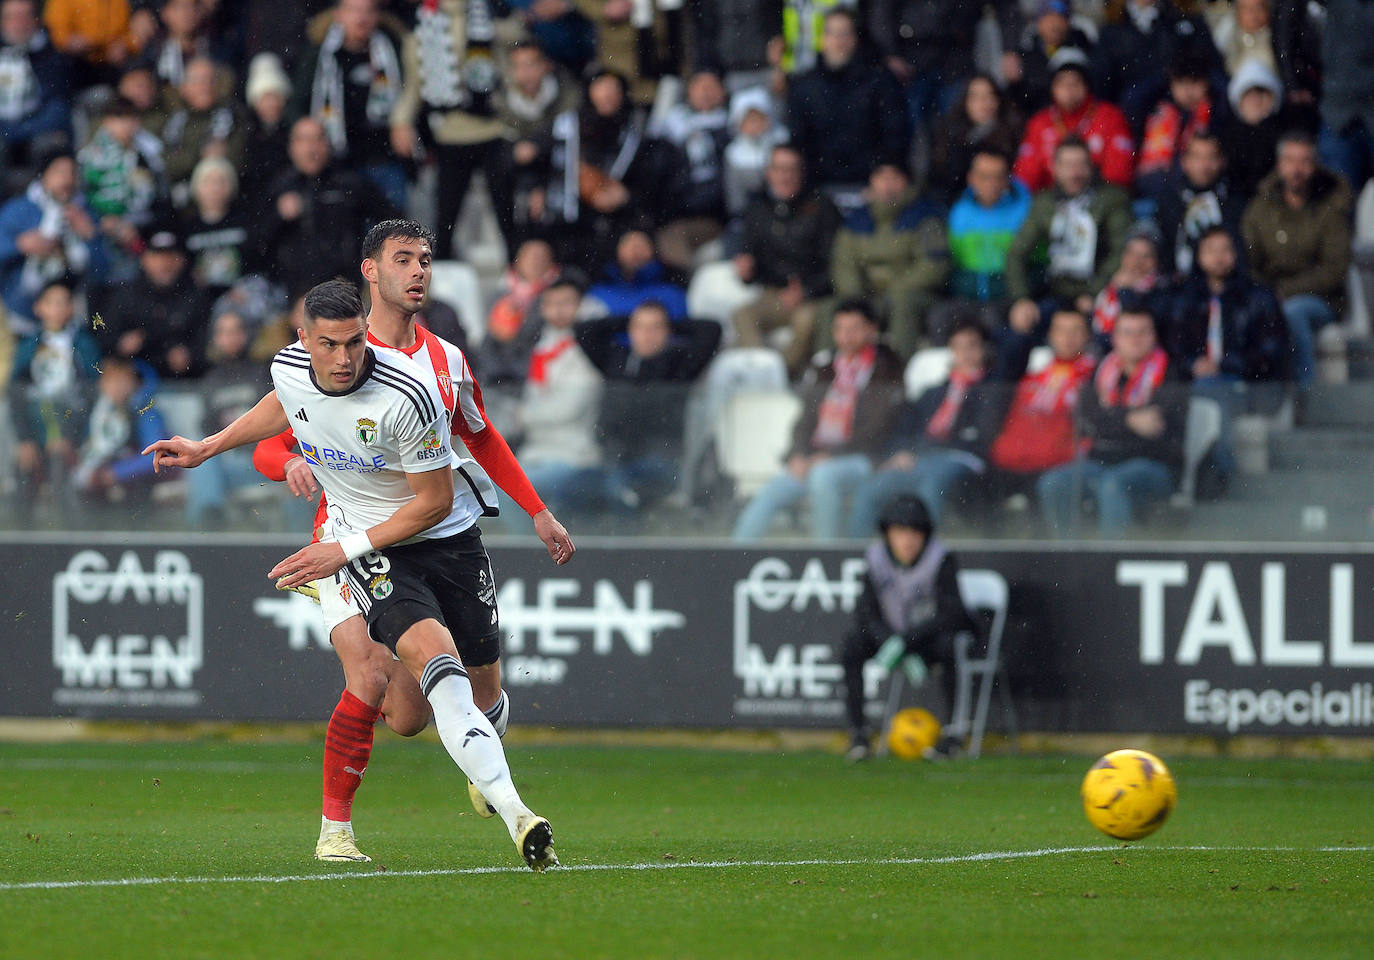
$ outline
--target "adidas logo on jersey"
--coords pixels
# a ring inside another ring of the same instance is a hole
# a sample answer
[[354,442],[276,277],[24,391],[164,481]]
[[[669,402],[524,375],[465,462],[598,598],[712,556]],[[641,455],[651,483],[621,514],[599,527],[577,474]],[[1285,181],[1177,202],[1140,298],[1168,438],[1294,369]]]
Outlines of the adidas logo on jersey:
[[309,422],[309,419],[304,408],[302,408],[295,413],[295,418],[304,422]]

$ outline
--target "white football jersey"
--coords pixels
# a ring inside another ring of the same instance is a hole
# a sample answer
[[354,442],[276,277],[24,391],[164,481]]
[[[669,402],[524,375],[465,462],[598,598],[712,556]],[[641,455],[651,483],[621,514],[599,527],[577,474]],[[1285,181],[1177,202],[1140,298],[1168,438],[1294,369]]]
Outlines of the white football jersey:
[[[302,454],[327,496],[330,522],[321,539],[335,540],[354,532],[360,532],[385,521],[414,497],[404,475],[453,467],[449,420],[441,396],[427,383],[421,366],[396,351],[367,348],[362,371],[354,385],[343,393],[326,393],[317,385],[306,350],[298,343],[283,348],[272,361],[271,371],[277,396],[290,421]],[[470,527],[480,513],[469,492],[455,483],[454,510],[443,520],[411,540],[448,538]]]

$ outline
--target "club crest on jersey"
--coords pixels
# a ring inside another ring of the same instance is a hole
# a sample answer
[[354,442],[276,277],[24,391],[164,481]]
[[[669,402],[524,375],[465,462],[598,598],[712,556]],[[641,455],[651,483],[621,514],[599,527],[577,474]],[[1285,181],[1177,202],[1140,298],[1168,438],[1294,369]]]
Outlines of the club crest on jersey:
[[433,450],[441,448],[443,444],[438,435],[435,428],[431,427],[425,435],[422,441],[422,446],[428,450]]
[[391,595],[393,589],[393,585],[388,576],[384,575],[375,576],[370,582],[369,589],[373,597],[378,600],[384,600]]
[[375,421],[367,418],[358,418],[357,423],[356,435],[359,441],[364,445],[371,445],[377,440],[377,425]]
[[437,380],[442,389],[445,394],[451,392],[452,388],[451,376],[447,370],[441,370],[436,373]]
[[339,593],[340,597],[345,604],[351,604],[352,601],[349,581],[345,580],[341,583]]

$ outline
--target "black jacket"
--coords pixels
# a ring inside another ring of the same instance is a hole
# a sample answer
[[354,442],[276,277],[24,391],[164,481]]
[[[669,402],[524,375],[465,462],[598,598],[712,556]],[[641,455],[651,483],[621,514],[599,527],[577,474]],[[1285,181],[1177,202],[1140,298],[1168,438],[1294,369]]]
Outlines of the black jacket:
[[[316,177],[309,177],[292,166],[273,180],[267,192],[267,206],[260,221],[259,248],[275,267],[292,297],[302,294],[316,283],[338,276],[356,277],[360,239],[373,224],[396,215],[377,189],[361,175],[330,165]],[[277,208],[277,199],[289,192],[301,194],[304,210],[296,220],[282,220]]]
[[[1226,69],[1202,17],[1182,14],[1170,0],[1157,0],[1158,14],[1147,33],[1140,31],[1128,15],[1123,13],[1119,22],[1104,25],[1094,52],[1094,72],[1093,93],[1099,98],[1121,105],[1137,134],[1148,110],[1168,91],[1167,69],[1182,51],[1205,59],[1214,75],[1214,81],[1224,81]],[[1214,96],[1215,104],[1224,98]]]
[[1202,232],[1214,226],[1223,226],[1238,238],[1240,221],[1245,202],[1238,198],[1225,177],[1212,186],[1200,189],[1192,186],[1181,170],[1171,175],[1157,199],[1156,219],[1163,237],[1160,266],[1163,273],[1187,276],[1193,269],[1197,241]]
[[830,291],[829,264],[833,240],[841,221],[840,213],[829,200],[819,194],[805,193],[791,201],[777,200],[765,193],[752,199],[744,214],[741,251],[752,256],[755,263],[755,281],[769,288],[785,287],[792,276],[799,277],[808,298],[823,296]]
[[[1052,74],[1049,68],[1050,57],[1046,52],[1042,39],[1037,31],[1028,29],[1023,36],[1017,49],[1021,57],[1022,76],[1016,83],[1008,86],[1007,93],[1027,117],[1051,104],[1051,88]],[[1094,50],[1094,43],[1088,36],[1076,27],[1071,27],[1061,49],[1067,47],[1076,49],[1091,57]]]
[[[188,268],[170,287],[156,287],[141,274],[132,282],[117,289],[111,297],[103,313],[102,347],[106,353],[115,354],[117,342],[126,331],[141,330],[145,337],[143,346],[132,358],[144,360],[162,376],[181,375],[198,376],[204,369],[211,301],[210,294],[195,287]],[[177,346],[185,346],[192,356],[192,367],[188,374],[174,374],[167,364],[167,352]]]
[[1106,464],[1117,464],[1133,458],[1146,458],[1163,463],[1176,470],[1181,467],[1188,400],[1187,388],[1182,384],[1178,362],[1171,359],[1166,376],[1150,403],[1159,407],[1167,425],[1159,437],[1150,439],[1135,433],[1126,423],[1127,408],[1121,405],[1105,406],[1100,401],[1095,384],[1096,373],[1080,390],[1078,412],[1080,430],[1091,442],[1089,455],[1093,460]]
[[1020,22],[1018,6],[1015,0],[994,0],[989,4],[958,0],[873,0],[869,9],[869,32],[883,56],[897,56],[909,63],[918,74],[935,70],[946,84],[969,75],[973,68],[973,48],[978,26],[987,5],[995,9],[1004,50],[1013,50]]
[[[1221,304],[1223,355],[1220,366],[1222,375],[1249,381],[1286,380],[1291,373],[1291,353],[1286,322],[1273,292],[1236,271],[1228,281],[1220,296]],[[1196,273],[1178,290],[1166,348],[1184,371],[1190,371],[1193,361],[1205,355],[1211,293],[1205,278]]]
[[865,183],[878,160],[906,159],[910,135],[905,97],[895,77],[887,70],[854,59],[836,71],[823,64],[794,78],[788,95],[788,124],[793,142],[807,160],[809,178],[818,185],[848,185]]
[[1003,377],[995,370],[971,387],[956,415],[947,440],[937,441],[927,435],[927,427],[945,398],[948,388],[947,382],[927,389],[914,400],[905,404],[892,438],[891,449],[893,453],[905,451],[915,453],[934,448],[957,450],[986,460],[988,450],[999,433],[1015,387],[1015,381]]
[[653,357],[641,358],[632,354],[626,334],[628,319],[611,317],[581,322],[573,329],[580,347],[606,379],[598,432],[610,458],[624,462],[648,456],[672,457],[680,453],[687,392],[715,354],[723,331],[715,321],[684,320],[673,324],[673,335],[665,349]]
[[712,69],[719,72],[752,71],[768,68],[766,49],[770,39],[782,32],[783,0],[699,0],[688,7],[693,12],[696,39],[695,62],[696,69]]

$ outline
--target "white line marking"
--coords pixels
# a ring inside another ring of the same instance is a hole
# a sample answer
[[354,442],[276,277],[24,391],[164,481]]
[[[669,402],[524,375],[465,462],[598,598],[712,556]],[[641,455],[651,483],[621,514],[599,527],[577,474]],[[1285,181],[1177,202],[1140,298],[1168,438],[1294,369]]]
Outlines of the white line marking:
[[[89,758],[17,757],[8,759],[0,758],[0,769],[41,770],[115,770],[245,773],[278,770],[317,770],[318,761],[156,760],[127,760],[115,758]],[[1209,775],[1197,775],[1184,778],[1187,785],[1228,787],[1327,788],[1337,789],[1374,786],[1374,780],[1366,778],[1293,778]],[[970,770],[926,771],[925,778],[932,781],[1023,782],[1077,782],[1078,773],[1071,770],[1063,772],[998,772]]]
[[[1051,847],[1029,850],[993,851],[951,856],[884,859],[811,859],[772,861],[694,861],[615,864],[571,864],[558,867],[554,873],[634,871],[686,869],[721,869],[747,867],[778,868],[817,866],[900,866],[956,864],[1027,859],[1088,853],[1170,851],[1198,852],[1307,853],[1374,853],[1374,846],[1324,846],[1312,848],[1281,846],[1152,845],[1140,847],[1112,844],[1080,847]],[[98,880],[38,881],[0,884],[0,892],[14,891],[149,886],[178,884],[285,883],[388,878],[431,877],[527,873],[527,868],[509,866],[485,866],[466,868],[384,871],[370,870],[341,873],[212,877],[207,876],[118,878]]]

